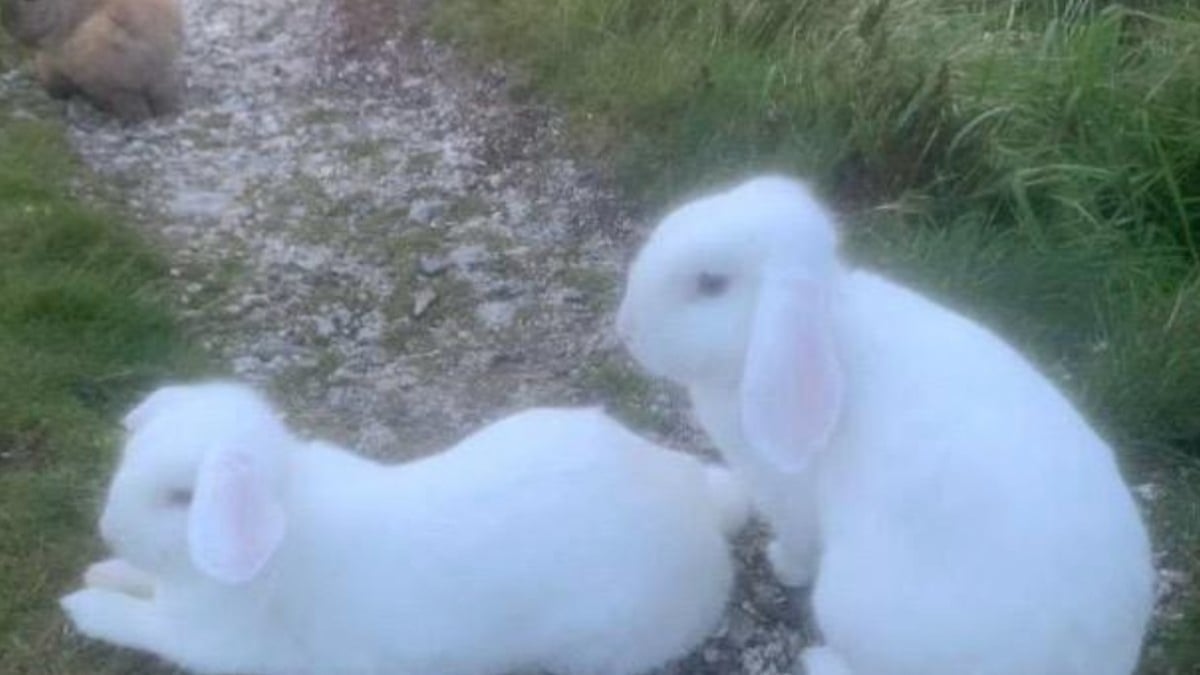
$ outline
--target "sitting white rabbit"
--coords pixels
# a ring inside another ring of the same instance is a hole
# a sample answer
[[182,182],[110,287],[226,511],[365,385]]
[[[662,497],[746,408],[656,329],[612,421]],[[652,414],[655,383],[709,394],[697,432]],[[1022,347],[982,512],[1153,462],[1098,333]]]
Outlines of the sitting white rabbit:
[[1153,571],[1146,532],[1109,449],[1056,387],[1022,356],[986,328],[898,284],[868,272],[852,270],[838,259],[834,220],[801,183],[770,175],[686,204],[668,215],[652,234],[632,266],[617,323],[622,338],[646,369],[686,385],[697,416],[734,469],[743,475],[778,537],[768,551],[781,579],[796,586],[814,582],[812,605],[826,645],[806,651],[802,658],[810,674],[911,675],[1126,675],[1135,668],[1152,605]]
[[448,675],[501,673],[527,667],[574,674],[638,673],[688,652],[719,624],[732,585],[732,561],[726,537],[748,517],[749,502],[727,472],[649,444],[594,409],[539,409],[520,413],[483,429],[446,452],[409,463],[386,467],[325,443],[297,441],[267,402],[246,386],[219,382],[161,388],[126,416],[129,438],[100,520],[101,532],[118,559],[96,564],[87,573],[92,586],[70,594],[60,602],[77,629],[87,636],[157,655],[189,669],[203,673]]

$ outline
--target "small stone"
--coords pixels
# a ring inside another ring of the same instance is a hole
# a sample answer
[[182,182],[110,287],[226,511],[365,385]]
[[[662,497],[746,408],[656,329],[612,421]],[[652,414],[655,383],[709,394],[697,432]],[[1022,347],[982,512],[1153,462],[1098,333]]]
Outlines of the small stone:
[[440,216],[446,209],[446,203],[435,200],[420,200],[414,201],[410,206],[409,211],[409,216],[412,220],[424,225],[427,225]]
[[522,293],[522,289],[515,284],[502,281],[490,285],[484,296],[489,299],[497,301],[510,300],[519,297]]
[[337,383],[351,385],[355,384],[359,378],[357,372],[350,364],[342,364],[336,368],[333,372],[328,375],[327,380],[332,383]]
[[476,308],[476,316],[489,330],[498,330],[507,327],[513,322],[516,312],[516,308],[512,302],[494,301],[496,302],[486,302]]
[[359,326],[357,334],[359,340],[364,342],[371,343],[377,342],[383,338],[384,332],[384,326],[382,320],[364,320],[361,326]]
[[429,255],[421,255],[418,260],[418,271],[423,275],[432,277],[441,274],[449,267],[450,263],[447,259]]
[[259,359],[249,356],[242,356],[234,359],[232,364],[234,372],[241,376],[255,371],[260,363]]
[[296,247],[288,251],[293,263],[302,269],[307,272],[314,272],[323,269],[327,269],[330,256],[329,251],[323,248],[314,247],[302,248]]
[[1169,591],[1185,584],[1188,579],[1188,573],[1179,570],[1167,568],[1164,568],[1157,571],[1158,580],[1161,587]]
[[489,364],[493,367],[501,367],[520,364],[525,362],[526,360],[523,354],[516,352],[497,352],[488,358]]
[[330,338],[336,331],[336,327],[334,323],[329,317],[323,316],[314,317],[314,329],[316,334],[323,338]]
[[437,299],[437,295],[432,289],[419,289],[414,293],[413,302],[412,316],[419,319]]
[[461,270],[470,270],[480,265],[488,256],[488,252],[486,248],[482,246],[474,244],[469,244],[455,248],[449,253],[448,258],[449,262],[457,268]]
[[1154,483],[1148,482],[1135,486],[1133,489],[1137,496],[1142,500],[1149,503],[1156,502],[1161,493],[1161,487]]

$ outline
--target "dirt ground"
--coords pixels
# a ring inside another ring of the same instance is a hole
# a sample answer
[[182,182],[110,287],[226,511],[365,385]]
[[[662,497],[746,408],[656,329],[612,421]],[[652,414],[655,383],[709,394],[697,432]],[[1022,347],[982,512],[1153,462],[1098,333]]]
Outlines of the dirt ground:
[[[175,118],[125,128],[77,101],[65,107],[73,145],[168,254],[179,293],[178,304],[194,334],[237,376],[270,388],[300,429],[347,444],[373,456],[402,460],[436,450],[506,412],[533,405],[604,404],[648,435],[676,447],[711,455],[676,393],[643,380],[615,341],[610,322],[625,265],[648,223],[617,201],[603,171],[574,159],[564,137],[564,121],[551,110],[513,99],[504,72],[469,68],[423,33],[421,6],[376,0],[186,0],[185,110]],[[789,672],[795,655],[808,638],[799,602],[771,579],[761,555],[762,531],[745,534],[736,549],[743,564],[739,590],[722,627],[701,650],[663,672],[672,674],[773,675]]]

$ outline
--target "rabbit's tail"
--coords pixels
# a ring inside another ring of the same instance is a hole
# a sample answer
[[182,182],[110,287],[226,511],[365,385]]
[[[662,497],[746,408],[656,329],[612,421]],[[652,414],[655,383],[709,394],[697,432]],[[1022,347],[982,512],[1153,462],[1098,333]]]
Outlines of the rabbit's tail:
[[710,496],[717,509],[722,529],[727,536],[733,536],[746,524],[751,512],[751,501],[748,493],[743,485],[728,469],[718,466],[708,466],[705,470]]

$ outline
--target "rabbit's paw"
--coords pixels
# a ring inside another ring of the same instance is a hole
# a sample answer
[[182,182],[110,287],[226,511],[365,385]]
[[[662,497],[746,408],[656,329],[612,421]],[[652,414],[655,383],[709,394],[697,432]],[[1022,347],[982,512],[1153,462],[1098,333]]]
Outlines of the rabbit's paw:
[[118,645],[145,649],[149,641],[146,632],[148,609],[149,603],[118,592],[96,588],[86,588],[70,594],[60,599],[60,605],[67,615],[75,629],[82,635]]
[[63,597],[60,601],[60,605],[67,615],[76,631],[86,636],[105,640],[120,620],[120,611],[113,606],[112,599],[114,594],[110,591],[93,588],[85,588]]
[[90,588],[105,589],[140,598],[149,599],[154,595],[154,578],[141,570],[118,558],[111,558],[90,565],[84,575],[85,585]]

